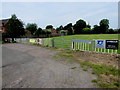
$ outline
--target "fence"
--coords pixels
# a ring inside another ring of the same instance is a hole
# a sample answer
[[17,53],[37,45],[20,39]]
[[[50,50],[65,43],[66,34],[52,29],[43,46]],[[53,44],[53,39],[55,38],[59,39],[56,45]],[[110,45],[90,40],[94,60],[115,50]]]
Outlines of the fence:
[[104,53],[102,52],[107,53],[113,53],[117,54],[118,52],[118,50],[114,49],[106,49],[105,47],[103,48],[97,48],[96,45],[96,40],[83,40],[77,39],[73,39],[72,42],[72,48],[75,50],[87,51],[100,52]]
[[57,48],[58,48],[71,49],[72,43],[72,39],[70,38],[53,38],[53,43],[54,45],[53,46]]
[[96,47],[96,40],[82,40],[78,39],[66,38],[60,38],[56,37],[54,38],[28,38],[14,39],[18,42],[26,43],[39,44],[45,46],[53,47],[67,49],[77,50],[84,51],[101,52],[104,53],[113,53],[118,54],[118,50],[110,49],[100,48]]
[[14,39],[16,42],[27,43],[29,42],[29,38],[16,38]]

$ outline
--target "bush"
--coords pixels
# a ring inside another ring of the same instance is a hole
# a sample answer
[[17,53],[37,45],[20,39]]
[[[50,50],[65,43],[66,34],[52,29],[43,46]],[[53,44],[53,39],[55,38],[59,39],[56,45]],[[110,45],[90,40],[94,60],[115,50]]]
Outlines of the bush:
[[83,34],[89,34],[93,31],[89,28],[84,28],[82,31]]

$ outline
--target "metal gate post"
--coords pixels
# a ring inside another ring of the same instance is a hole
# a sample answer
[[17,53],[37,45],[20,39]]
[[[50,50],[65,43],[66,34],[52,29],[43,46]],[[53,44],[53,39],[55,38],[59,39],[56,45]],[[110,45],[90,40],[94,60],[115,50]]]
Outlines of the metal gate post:
[[91,51],[95,51],[95,41],[94,39],[91,43]]
[[55,43],[54,42],[54,38],[51,39],[52,45],[53,48]]

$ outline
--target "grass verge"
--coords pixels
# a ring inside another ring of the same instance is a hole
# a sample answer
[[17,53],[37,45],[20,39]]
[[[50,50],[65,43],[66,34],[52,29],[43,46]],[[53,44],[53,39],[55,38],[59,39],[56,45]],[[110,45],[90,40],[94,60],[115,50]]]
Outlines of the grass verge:
[[96,80],[92,80],[91,82],[95,83],[99,86],[105,88],[119,88],[120,84],[119,83],[119,78],[120,72],[119,74],[120,70],[120,69],[115,68],[117,67],[110,66],[103,64],[93,64],[89,62],[80,62],[80,64],[83,68],[84,70],[86,66],[90,68],[92,68],[93,72],[91,73],[94,74],[98,76],[98,79]]
[[[119,88],[120,85],[119,82],[120,69],[118,69],[118,68],[111,65],[102,64],[96,63],[98,64],[93,64],[92,62],[84,61],[78,61],[76,57],[78,57],[74,54],[79,51],[64,50],[61,50],[61,52],[57,53],[57,56],[67,58],[64,60],[69,59],[70,59],[74,61],[75,62],[80,63],[80,67],[83,68],[83,71],[89,71],[89,69],[92,70],[91,74],[94,74],[98,76],[99,77],[95,80],[93,80],[90,82],[96,83],[99,87],[106,88]],[[72,67],[69,69],[76,69],[76,67]]]

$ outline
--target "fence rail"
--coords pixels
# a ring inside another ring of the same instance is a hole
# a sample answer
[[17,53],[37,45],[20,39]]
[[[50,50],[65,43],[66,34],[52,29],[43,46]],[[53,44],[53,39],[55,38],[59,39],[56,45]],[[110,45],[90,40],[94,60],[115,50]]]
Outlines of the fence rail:
[[16,38],[15,40],[18,42],[26,43],[39,44],[44,46],[53,47],[59,48],[70,49],[74,50],[87,51],[96,52],[107,53],[111,53],[118,54],[118,50],[111,49],[101,48],[97,48],[95,45],[95,41],[97,40],[82,40],[78,39],[66,38]]

